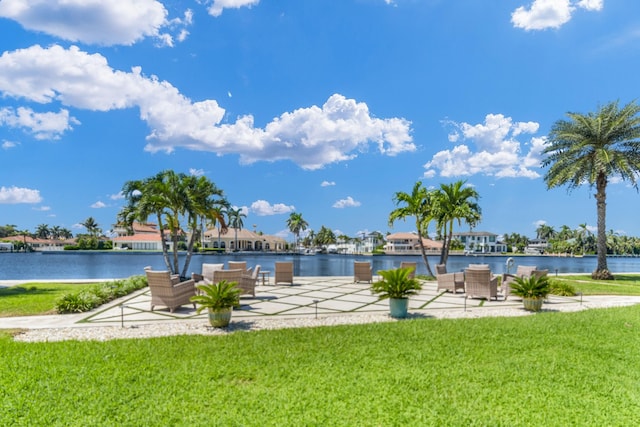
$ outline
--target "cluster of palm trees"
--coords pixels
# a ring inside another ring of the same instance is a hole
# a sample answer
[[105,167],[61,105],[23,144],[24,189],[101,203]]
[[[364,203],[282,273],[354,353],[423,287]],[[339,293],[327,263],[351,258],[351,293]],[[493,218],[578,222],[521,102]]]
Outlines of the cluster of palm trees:
[[[163,245],[163,255],[167,270],[186,278],[195,243],[199,240],[203,222],[210,224],[220,224],[220,229],[226,230],[225,212],[233,212],[230,217],[236,226],[241,226],[243,213],[231,210],[222,190],[204,176],[196,176],[165,170],[151,177],[141,180],[127,181],[124,185],[122,191],[127,203],[118,214],[118,223],[131,228],[135,221],[146,223],[150,217],[156,219],[160,231],[167,232],[172,243],[172,251],[170,255],[167,245]],[[180,269],[178,254],[179,244],[185,237],[185,230],[187,231],[186,256],[182,269]]]
[[428,260],[422,238],[429,235],[428,229],[431,222],[435,224],[437,237],[443,242],[439,264],[446,264],[453,243],[452,240],[455,223],[459,226],[464,222],[470,227],[474,227],[481,219],[481,208],[477,202],[480,194],[472,187],[466,185],[466,181],[459,181],[449,184],[441,184],[438,189],[428,189],[424,187],[421,181],[417,181],[414,185],[411,193],[397,192],[393,198],[394,202],[398,207],[390,213],[388,222],[390,227],[398,220],[405,220],[409,218],[413,218],[418,236],[422,257],[429,275],[433,275]]

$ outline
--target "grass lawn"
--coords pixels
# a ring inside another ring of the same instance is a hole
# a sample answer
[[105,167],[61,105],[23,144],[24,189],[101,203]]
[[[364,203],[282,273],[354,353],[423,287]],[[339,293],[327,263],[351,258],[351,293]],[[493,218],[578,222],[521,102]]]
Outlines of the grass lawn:
[[5,331],[0,336],[0,425],[74,425],[89,426],[190,425],[251,426],[316,425],[320,426],[457,425],[592,425],[625,426],[637,424],[640,405],[640,306],[592,310],[574,313],[541,313],[526,317],[466,319],[415,319],[392,323],[235,333],[227,336],[181,336],[149,339],[91,342],[21,343],[12,341]]
[[571,275],[549,276],[554,280],[565,282],[572,284],[578,292],[581,292],[585,295],[640,295],[640,275],[628,274],[614,274],[615,280],[593,280],[590,275]]
[[75,292],[95,286],[95,284],[75,284],[53,283],[30,283],[26,284],[5,288],[0,288],[0,317],[26,316],[48,314],[55,314],[55,301],[63,295],[71,292]]

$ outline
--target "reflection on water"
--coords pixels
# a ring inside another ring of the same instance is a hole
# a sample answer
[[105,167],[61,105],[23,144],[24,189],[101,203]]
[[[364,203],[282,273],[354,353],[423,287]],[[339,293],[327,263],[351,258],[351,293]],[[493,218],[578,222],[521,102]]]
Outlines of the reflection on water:
[[[120,252],[98,253],[60,252],[58,253],[0,253],[0,280],[43,279],[122,278],[137,274],[142,274],[144,266],[151,266],[155,269],[165,269],[162,253],[124,253]],[[426,268],[420,256],[317,255],[311,256],[238,253],[227,255],[203,255],[197,254],[192,257],[188,272],[199,272],[203,262],[214,263],[226,262],[230,260],[246,260],[249,266],[261,265],[262,270],[273,271],[275,261],[294,261],[294,275],[303,276],[349,276],[353,274],[353,261],[370,261],[374,271],[399,267],[401,261],[416,261],[418,265],[418,274],[426,274]],[[550,274],[561,273],[589,273],[594,270],[597,264],[596,258],[592,256],[577,258],[534,256],[514,257],[515,265],[535,265],[540,269],[548,269]],[[507,256],[450,256],[447,267],[449,271],[461,271],[470,263],[487,263],[495,274],[505,273]],[[614,272],[640,272],[640,258],[608,258],[609,269]],[[433,271],[440,257],[428,257]],[[181,268],[185,258],[181,255],[180,262]]]

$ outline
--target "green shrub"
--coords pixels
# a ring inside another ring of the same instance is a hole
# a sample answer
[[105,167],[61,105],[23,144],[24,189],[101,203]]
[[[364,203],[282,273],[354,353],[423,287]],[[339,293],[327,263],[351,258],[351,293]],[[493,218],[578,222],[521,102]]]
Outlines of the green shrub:
[[550,280],[550,294],[561,296],[576,296],[576,289],[572,284],[562,281]]
[[98,284],[82,291],[65,294],[56,301],[55,306],[56,311],[60,314],[86,312],[98,306],[131,293],[147,286],[147,280],[145,276],[133,276],[127,279]]

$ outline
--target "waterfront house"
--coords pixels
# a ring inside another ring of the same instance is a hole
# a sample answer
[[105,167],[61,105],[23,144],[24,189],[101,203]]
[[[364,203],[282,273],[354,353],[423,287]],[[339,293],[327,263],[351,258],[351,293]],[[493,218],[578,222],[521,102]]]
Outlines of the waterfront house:
[[498,241],[498,235],[493,233],[480,231],[478,232],[468,231],[470,232],[453,232],[453,239],[457,240],[463,244],[465,253],[474,254],[500,253],[507,252],[507,246],[505,243]]
[[[421,253],[419,239],[417,233],[402,232],[386,235],[386,243],[384,246],[384,252],[388,255],[418,255]],[[422,240],[428,254],[439,254],[442,248],[442,243],[423,237]]]
[[219,234],[218,228],[213,228],[204,232],[203,244],[204,248],[213,248],[228,251],[257,251],[282,252],[286,250],[287,246],[287,241],[277,236],[262,234],[246,229],[239,229],[229,228],[226,234]]
[[[142,223],[134,222],[129,230],[121,226],[117,226],[113,228],[114,237],[112,237],[113,247],[114,250],[123,250],[127,249],[134,250],[162,251],[162,236],[155,223]],[[170,242],[167,243],[170,248]]]

